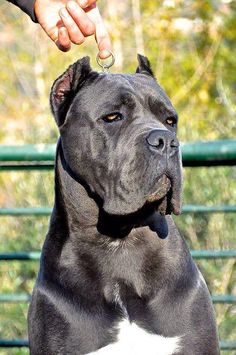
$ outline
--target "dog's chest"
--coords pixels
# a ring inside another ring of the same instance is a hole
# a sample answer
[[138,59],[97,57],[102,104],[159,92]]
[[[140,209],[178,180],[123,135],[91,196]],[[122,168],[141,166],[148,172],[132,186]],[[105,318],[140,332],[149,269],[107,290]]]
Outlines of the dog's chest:
[[181,341],[180,337],[164,337],[159,335],[148,333],[145,329],[141,328],[135,323],[131,323],[125,319],[118,324],[118,331],[117,341],[94,352],[89,354],[90,355],[141,355],[145,354],[152,355],[165,355],[178,354],[178,351],[181,350]]
[[[153,258],[153,256],[158,248],[158,243],[156,235],[153,236],[154,233],[150,233],[149,229],[143,227],[143,232],[138,234],[133,233],[126,241],[115,241],[110,243],[107,247],[106,261],[102,265],[102,270],[104,290],[104,297],[110,302],[117,302],[124,298],[124,285],[126,285],[126,289],[140,297],[147,296],[147,287],[150,291],[152,283],[152,279],[155,277],[154,273],[157,267],[157,261],[158,257]],[[153,259],[153,263],[151,264],[152,257]]]
[[143,263],[143,259],[142,254],[139,250],[135,249],[133,251],[123,247],[124,248],[120,248],[116,251],[111,252],[102,267],[102,274],[105,275],[104,280],[104,292],[105,298],[109,301],[113,302],[117,302],[121,298],[122,290],[122,284],[128,285],[133,289],[136,294],[140,296],[143,292],[144,286],[144,280],[142,276]]
[[151,333],[137,325],[135,322],[130,322],[127,308],[121,297],[120,286],[118,281],[111,286],[106,288],[105,290],[107,294],[105,296],[109,298],[109,300],[116,304],[121,310],[124,318],[116,325],[116,329],[118,330],[117,341],[91,354],[106,355],[142,355],[146,353],[150,355],[166,355],[177,354],[181,347],[180,345],[181,337],[165,337]]

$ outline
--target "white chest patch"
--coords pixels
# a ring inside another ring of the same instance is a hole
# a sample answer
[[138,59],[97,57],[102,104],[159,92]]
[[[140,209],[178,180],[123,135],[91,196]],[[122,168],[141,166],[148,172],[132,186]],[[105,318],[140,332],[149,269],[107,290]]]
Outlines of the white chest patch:
[[149,333],[143,329],[138,326],[134,323],[131,324],[128,320],[124,319],[119,325],[119,330],[118,338],[117,342],[104,347],[94,352],[90,353],[90,355],[141,355],[145,354],[152,355],[171,355],[177,354],[180,349],[181,351],[181,344],[180,346],[181,338],[179,337],[165,337]]

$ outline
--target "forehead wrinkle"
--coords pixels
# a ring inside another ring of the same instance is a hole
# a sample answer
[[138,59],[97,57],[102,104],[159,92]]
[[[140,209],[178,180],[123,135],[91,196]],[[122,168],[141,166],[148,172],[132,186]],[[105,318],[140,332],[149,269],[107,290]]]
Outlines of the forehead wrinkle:
[[80,98],[84,108],[88,107],[92,117],[96,117],[102,113],[107,114],[109,110],[111,111],[118,110],[123,105],[131,109],[140,105],[145,108],[149,107],[150,110],[155,114],[162,114],[176,117],[177,115],[168,97],[158,84],[153,80],[140,80],[136,76],[127,74],[114,74],[110,73],[108,74],[100,73],[93,81],[93,92],[90,91],[90,85],[84,87],[81,93],[77,93]]
[[163,97],[159,95],[149,95],[148,98],[148,106],[152,112],[162,114],[166,116],[172,116],[177,118],[177,114],[169,99],[163,101]]
[[[93,107],[96,108],[97,113],[102,111],[106,108],[105,112],[106,111],[118,109],[123,105],[127,107],[132,109],[137,101],[137,93],[135,89],[127,76],[122,74],[105,74],[101,73],[94,81],[94,92],[97,94],[95,95],[101,99],[96,101],[96,105],[94,102],[95,97],[91,94],[89,101],[93,102]],[[107,90],[105,89],[107,86]]]
[[129,108],[134,108],[136,104],[137,98],[134,94],[135,93],[133,93],[129,91],[122,91],[120,95],[120,99],[121,103]]
[[137,99],[135,102],[135,97],[130,92],[124,91],[118,94],[117,93],[113,96],[109,95],[109,97],[107,101],[105,102],[103,102],[99,105],[98,103],[97,110],[100,114],[102,110],[104,113],[108,113],[113,111],[118,110],[123,106],[125,106],[129,108],[129,109],[133,109],[135,106]]

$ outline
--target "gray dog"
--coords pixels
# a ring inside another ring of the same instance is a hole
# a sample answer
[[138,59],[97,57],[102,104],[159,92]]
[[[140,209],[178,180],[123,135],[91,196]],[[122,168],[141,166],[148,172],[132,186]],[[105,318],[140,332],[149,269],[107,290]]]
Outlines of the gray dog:
[[170,213],[179,214],[181,209],[181,162],[178,141],[176,137],[177,115],[168,97],[155,80],[147,58],[138,55],[139,66],[135,75],[98,73],[92,70],[87,57],[80,60],[69,67],[67,71],[56,80],[51,90],[51,107],[60,131],[60,137],[57,149],[55,173],[55,202],[49,229],[42,253],[40,269],[29,312],[29,335],[31,355],[80,355],[85,354],[130,355],[215,355],[219,354],[218,341],[212,305],[207,287],[171,217]]

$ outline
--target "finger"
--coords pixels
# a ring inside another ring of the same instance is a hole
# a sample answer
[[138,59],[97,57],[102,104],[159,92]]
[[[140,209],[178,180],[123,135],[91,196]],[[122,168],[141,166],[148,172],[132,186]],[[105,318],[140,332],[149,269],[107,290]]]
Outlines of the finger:
[[81,8],[86,8],[95,4],[96,4],[96,0],[78,0],[78,2]]
[[71,46],[71,42],[69,36],[69,35],[66,28],[64,27],[60,27],[58,31],[58,41],[57,39],[56,44],[61,51],[66,52],[70,50]]
[[81,44],[83,43],[85,39],[83,35],[77,25],[72,18],[68,12],[66,8],[62,8],[59,13],[63,22],[63,23],[66,28],[68,32],[69,37],[72,42],[76,44]]
[[77,25],[84,36],[89,36],[94,34],[95,32],[95,27],[93,23],[88,17],[84,11],[85,10],[81,9],[79,5],[74,1],[68,1],[67,5],[67,9],[74,21]]
[[54,26],[50,28],[46,27],[48,28],[46,28],[42,26],[44,29],[44,30],[49,37],[50,37],[52,41],[56,42],[58,38],[58,28],[62,26],[63,24],[61,20],[57,25],[58,26]]
[[95,25],[96,30],[95,32],[95,36],[97,43],[99,51],[99,56],[101,59],[105,59],[109,57],[111,54],[110,52],[112,48],[111,45],[110,37],[104,23],[99,11],[97,7],[94,8],[90,10],[87,14],[90,19],[91,20],[92,20]]

